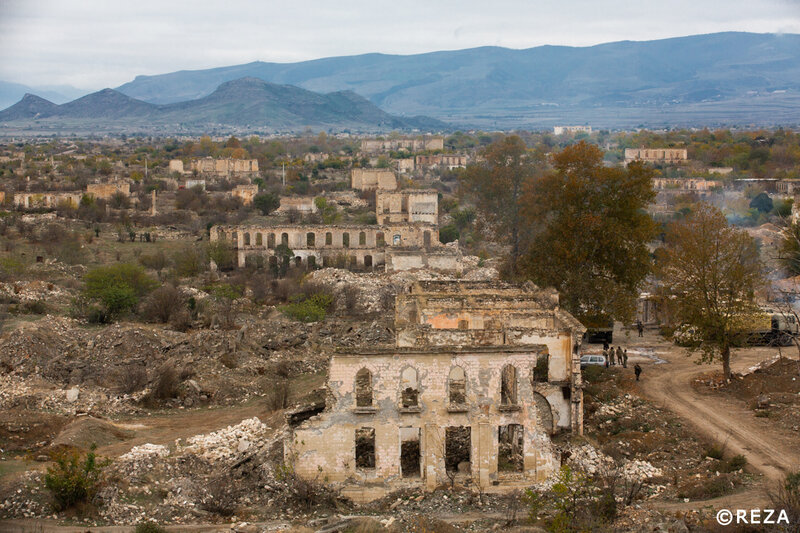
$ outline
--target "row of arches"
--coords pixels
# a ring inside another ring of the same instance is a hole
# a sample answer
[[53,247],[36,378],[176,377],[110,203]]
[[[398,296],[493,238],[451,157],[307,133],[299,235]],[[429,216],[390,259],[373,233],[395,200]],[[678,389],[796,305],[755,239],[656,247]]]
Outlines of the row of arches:
[[[372,268],[375,264],[374,259],[372,255],[366,253],[361,260],[356,255],[350,256],[343,255],[331,256],[322,256],[321,261],[321,267],[348,268],[354,269],[359,267]],[[316,268],[320,262],[316,256],[312,255],[304,256],[295,256],[291,258],[283,257],[284,266],[288,266],[292,265],[297,267],[304,266],[310,269]],[[252,265],[256,267],[263,266],[264,257],[257,254],[249,254],[245,259],[245,265]],[[279,267],[279,258],[275,255],[268,255],[266,260],[269,267]]]
[[[418,408],[420,392],[418,371],[413,367],[408,366],[402,370],[400,378],[400,404],[402,408]],[[466,371],[460,366],[453,366],[449,372],[447,384],[447,396],[449,406],[454,408],[466,407],[467,391]],[[501,369],[500,392],[501,406],[508,407],[514,407],[518,405],[518,370],[513,364],[507,364]],[[373,407],[373,378],[372,373],[369,369],[364,367],[357,372],[355,381],[356,391],[356,407]],[[539,375],[541,371],[541,355],[535,367],[531,370],[531,382],[540,381]]]
[[[368,234],[364,231],[356,233],[345,232],[339,233],[330,232],[320,233],[315,232],[295,233],[291,234],[287,232],[278,233],[246,232],[242,233],[242,242],[244,246],[264,246],[268,249],[274,249],[279,244],[292,248],[303,248],[334,247],[349,248],[354,246],[365,247],[369,246],[382,247],[386,245],[384,232],[376,232],[374,240],[374,244],[368,241]],[[402,245],[402,236],[397,234],[392,236],[393,245]],[[238,243],[238,232],[232,232],[231,239],[234,243]]]

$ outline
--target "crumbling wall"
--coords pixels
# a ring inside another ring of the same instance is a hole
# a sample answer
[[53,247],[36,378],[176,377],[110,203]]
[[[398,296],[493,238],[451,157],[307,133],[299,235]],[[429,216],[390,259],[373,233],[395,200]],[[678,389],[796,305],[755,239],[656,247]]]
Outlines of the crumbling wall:
[[368,169],[356,168],[351,170],[351,188],[359,190],[372,190],[376,189],[385,190],[393,190],[397,189],[397,181],[394,171],[390,169]]

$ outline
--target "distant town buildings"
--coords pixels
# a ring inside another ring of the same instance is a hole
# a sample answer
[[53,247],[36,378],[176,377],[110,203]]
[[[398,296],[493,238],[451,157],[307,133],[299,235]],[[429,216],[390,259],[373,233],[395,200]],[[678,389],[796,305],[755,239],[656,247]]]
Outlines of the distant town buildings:
[[557,135],[570,134],[583,133],[592,134],[592,126],[555,126],[553,129],[554,134]]
[[232,159],[230,158],[218,159],[207,157],[200,159],[190,161],[190,169],[185,169],[183,161],[179,159],[174,159],[169,162],[169,168],[170,172],[177,172],[182,174],[195,173],[214,175],[217,177],[230,177],[236,175],[247,175],[259,172],[258,162],[257,159]]
[[371,153],[375,153],[404,150],[413,152],[418,151],[432,151],[444,149],[444,137],[428,137],[419,139],[398,139],[380,140],[366,139],[361,141],[361,148],[362,152]]
[[464,168],[467,164],[467,155],[449,154],[435,154],[433,155],[419,155],[415,157],[415,164],[417,169],[426,169],[434,167],[444,167],[450,170],[457,168]]

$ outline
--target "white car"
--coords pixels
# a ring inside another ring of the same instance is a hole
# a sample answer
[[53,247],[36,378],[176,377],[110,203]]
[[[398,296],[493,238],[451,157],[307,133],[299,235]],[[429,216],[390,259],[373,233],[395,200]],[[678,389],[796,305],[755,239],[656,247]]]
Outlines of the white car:
[[583,355],[580,360],[581,369],[585,369],[586,367],[591,365],[602,366],[606,366],[606,357],[602,355]]

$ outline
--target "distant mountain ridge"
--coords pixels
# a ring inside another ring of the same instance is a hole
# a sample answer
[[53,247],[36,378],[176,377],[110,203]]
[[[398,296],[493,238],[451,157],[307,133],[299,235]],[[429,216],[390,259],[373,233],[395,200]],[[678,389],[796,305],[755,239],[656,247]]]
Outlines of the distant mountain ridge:
[[[481,116],[488,119],[529,115],[551,116],[551,121],[562,121],[567,110],[590,112],[586,116],[608,109],[638,108],[657,111],[667,105],[679,110],[716,109],[724,116],[727,108],[756,98],[753,113],[766,104],[787,108],[787,98],[794,102],[800,97],[800,35],[728,32],[639,42],[623,41],[587,47],[543,46],[521,50],[487,47],[403,56],[376,54],[329,58],[285,64],[259,62],[204,70],[182,71],[153,76],[139,76],[117,89],[126,95],[157,104],[204,97],[226,81],[250,76],[277,84],[288,84],[319,92],[352,90],[388,112],[402,115],[421,114],[466,122]],[[782,109],[784,113],[800,122],[800,110]]]
[[53,127],[85,127],[96,125],[100,128],[121,127],[138,128],[148,126],[159,126],[201,130],[210,126],[242,127],[278,131],[293,131],[307,127],[334,129],[351,128],[369,130],[416,129],[443,129],[447,124],[425,117],[404,118],[392,116],[353,92],[343,91],[327,94],[320,94],[293,86],[272,84],[256,78],[243,78],[222,83],[213,93],[199,99],[163,105],[149,103],[133,98],[113,89],[104,89],[59,106],[35,95],[27,94],[16,104],[0,112],[0,122],[30,122]]

